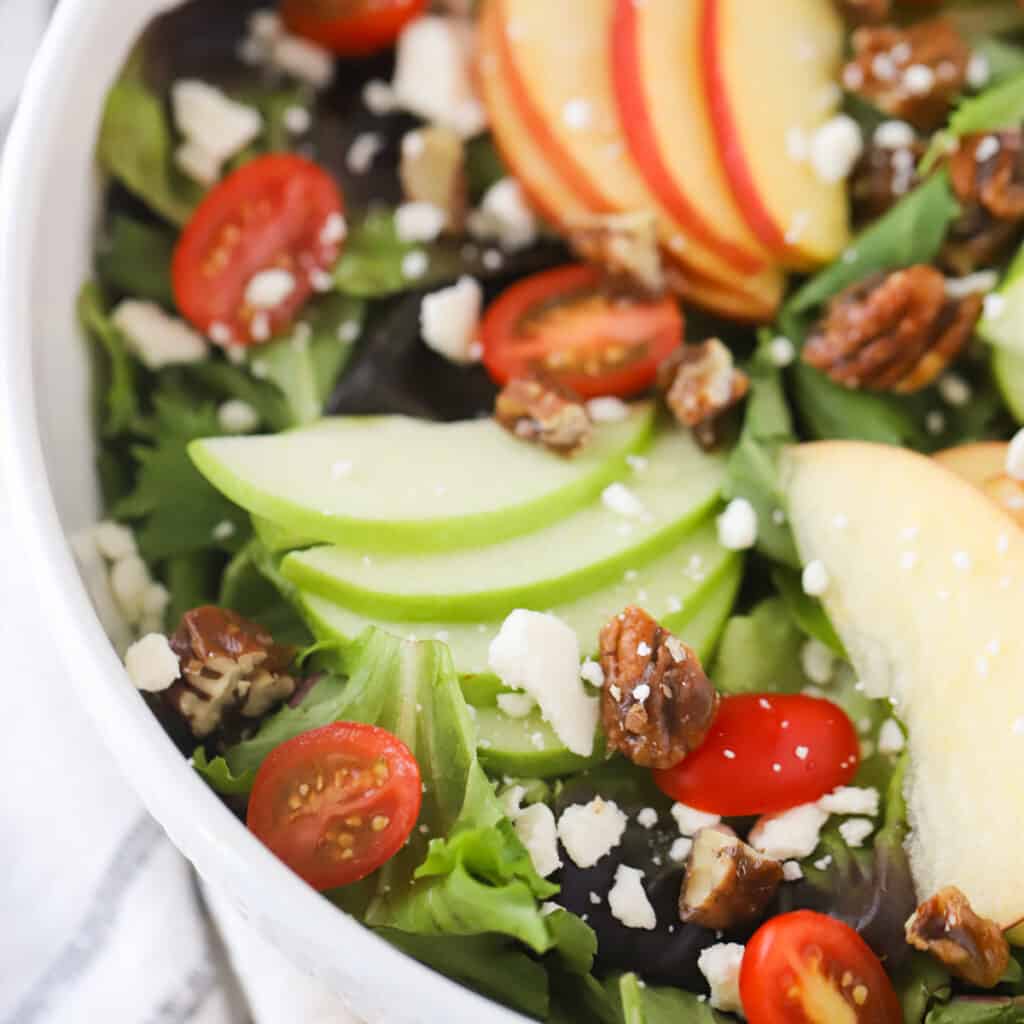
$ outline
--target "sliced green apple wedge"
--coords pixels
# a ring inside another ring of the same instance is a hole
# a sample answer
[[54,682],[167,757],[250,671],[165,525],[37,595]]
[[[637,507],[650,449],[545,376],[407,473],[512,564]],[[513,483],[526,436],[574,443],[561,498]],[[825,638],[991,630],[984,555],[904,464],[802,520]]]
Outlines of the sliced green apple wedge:
[[654,409],[640,402],[623,421],[597,425],[592,442],[579,456],[567,460],[513,438],[492,420],[433,423],[399,416],[329,417],[310,427],[262,437],[225,437],[192,442],[188,452],[203,475],[232,501],[300,536],[377,551],[431,551],[487,544],[546,526],[587,504],[626,470],[625,458],[648,444],[653,427]]
[[908,728],[911,766],[907,800],[912,828],[911,863],[921,898],[949,884],[961,888],[977,912],[1007,929],[1024,918],[1024,860],[1018,847],[1024,831],[1024,646],[1019,611],[1024,590],[1024,533],[978,490],[932,460],[894,447],[834,441],[795,447],[784,457],[783,474],[789,517],[804,562],[821,561],[828,580],[823,602],[870,696],[890,697]]
[[484,547],[431,554],[418,553],[369,556],[353,549],[330,546],[293,552],[282,561],[281,572],[291,583],[369,615],[394,619],[478,621],[482,618],[502,617],[516,607],[543,608],[572,599],[613,582],[667,550],[705,518],[718,499],[725,472],[724,457],[703,453],[688,431],[674,430],[661,433],[641,461],[616,484],[630,517],[599,500],[547,528]]

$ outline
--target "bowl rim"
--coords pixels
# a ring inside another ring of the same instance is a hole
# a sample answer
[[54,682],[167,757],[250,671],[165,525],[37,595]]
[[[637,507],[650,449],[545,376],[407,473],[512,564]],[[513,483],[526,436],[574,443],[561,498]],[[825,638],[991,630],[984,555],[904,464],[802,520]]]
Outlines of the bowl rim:
[[[46,471],[43,440],[34,389],[31,301],[37,239],[36,223],[44,217],[46,167],[59,143],[61,111],[73,92],[73,77],[65,69],[65,54],[76,47],[89,18],[101,16],[96,0],[65,0],[58,7],[27,78],[0,165],[0,470],[16,542],[33,571],[41,606],[51,611],[54,641],[74,693],[145,806],[200,872],[212,879],[250,878],[246,891],[260,894],[254,909],[274,921],[286,921],[289,934],[308,937],[307,949],[325,948],[328,935],[339,950],[359,948],[361,955],[353,973],[376,979],[365,991],[376,993],[386,985],[408,1004],[453,1021],[525,1022],[529,1019],[465,987],[401,952],[305,884],[268,852],[189,766],[134,688],[95,614],[70,553]],[[167,0],[144,0],[151,13],[175,5]],[[373,972],[361,970],[367,961],[375,965]]]

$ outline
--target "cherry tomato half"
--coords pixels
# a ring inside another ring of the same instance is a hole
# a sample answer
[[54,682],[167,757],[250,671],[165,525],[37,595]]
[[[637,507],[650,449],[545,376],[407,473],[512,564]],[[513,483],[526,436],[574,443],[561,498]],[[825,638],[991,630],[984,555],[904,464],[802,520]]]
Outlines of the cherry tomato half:
[[653,297],[609,282],[594,268],[572,265],[536,274],[511,286],[487,310],[481,328],[484,365],[499,385],[515,377],[544,375],[586,398],[606,395],[627,396],[652,384],[659,365],[683,340],[683,320],[678,306],[671,297]]
[[740,973],[740,996],[749,1024],[900,1024],[903,1018],[899,1000],[881,963],[857,932],[844,923],[824,915],[808,911],[796,911],[770,919],[755,934],[746,946]]
[[338,722],[302,734],[274,748],[257,771],[248,807],[247,826],[273,853],[313,887],[322,891],[360,880],[390,859],[405,843],[418,817],[422,795],[419,767],[408,747],[389,731],[362,723]]
[[407,23],[420,15],[426,7],[426,0],[284,0],[281,11],[284,22],[291,32],[305,37],[343,56],[357,56],[368,55],[391,46]]
[[852,722],[841,708],[829,701],[804,695],[748,694],[723,698],[709,733],[701,746],[673,768],[653,773],[657,785],[673,799],[707,812],[729,817],[779,812],[817,799],[855,777],[860,758],[858,737]]
[[[345,235],[344,208],[341,193],[331,177],[316,164],[294,155],[279,154],[261,157],[246,163],[209,192],[189,220],[175,249],[172,266],[173,295],[180,310],[195,326],[219,343],[249,344],[264,341],[286,328],[312,293],[317,276],[328,272],[337,261]],[[246,298],[247,287],[255,275],[266,270],[282,270],[291,275],[292,287],[273,305],[256,308]]]

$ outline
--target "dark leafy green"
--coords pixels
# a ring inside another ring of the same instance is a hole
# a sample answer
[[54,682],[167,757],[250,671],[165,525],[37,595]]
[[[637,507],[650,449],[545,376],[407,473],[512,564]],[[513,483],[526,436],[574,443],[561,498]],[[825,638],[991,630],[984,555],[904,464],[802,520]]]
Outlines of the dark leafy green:
[[997,36],[985,36],[975,40],[973,45],[974,53],[984,58],[988,66],[992,83],[998,83],[1010,76],[1024,71],[1024,47]]
[[837,656],[845,658],[845,650],[820,601],[808,595],[803,589],[799,574],[780,566],[773,569],[771,578],[793,621],[804,633],[829,647]]
[[713,1010],[706,1000],[693,993],[674,988],[646,986],[635,974],[625,974],[606,983],[614,999],[618,998],[624,1024],[678,1024],[685,1021],[689,1024],[723,1024],[730,1018]]
[[1004,997],[964,996],[934,1007],[925,1018],[926,1024],[1022,1024],[1024,1020],[1024,997]]
[[951,990],[950,976],[934,958],[913,950],[899,968],[892,972],[892,979],[903,1009],[904,1024],[920,1024],[924,1021],[929,1008],[938,1002],[948,1000]]
[[470,196],[472,201],[477,202],[486,193],[488,189],[507,175],[507,171],[490,135],[485,134],[470,140],[466,146],[465,164]]
[[167,614],[167,621],[172,628],[179,622],[182,615],[189,609],[216,602],[218,593],[218,579],[224,563],[224,556],[219,550],[205,549],[170,557],[165,560],[162,567],[162,576],[171,596],[171,601]]
[[108,289],[124,296],[153,301],[171,309],[174,304],[170,275],[170,266],[176,239],[173,233],[160,226],[144,223],[122,214],[114,215],[96,254],[96,266],[98,274]]
[[800,652],[805,640],[792,618],[786,604],[780,598],[770,598],[760,602],[750,614],[736,615],[729,619],[721,640],[712,675],[717,689],[729,694],[763,692],[767,691],[790,693],[797,692],[809,682],[801,668]]

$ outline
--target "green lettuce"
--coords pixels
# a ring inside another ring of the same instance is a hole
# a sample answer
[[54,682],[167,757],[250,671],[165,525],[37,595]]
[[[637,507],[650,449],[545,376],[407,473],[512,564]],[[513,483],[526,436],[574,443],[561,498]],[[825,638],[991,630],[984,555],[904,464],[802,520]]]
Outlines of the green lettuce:
[[171,260],[176,240],[175,235],[164,227],[145,223],[122,214],[113,215],[96,251],[96,270],[107,288],[122,296],[153,301],[171,309],[174,305],[170,272]]
[[792,618],[785,603],[780,598],[769,598],[759,603],[749,614],[735,615],[728,620],[711,675],[720,691],[730,694],[768,692],[796,693],[810,682],[802,672],[800,654],[805,640]]
[[606,983],[612,997],[618,1001],[623,1024],[677,1024],[684,1021],[688,1024],[722,1024],[730,1018],[714,1010],[705,999],[701,999],[695,994],[675,988],[646,986],[633,974],[625,974]]

